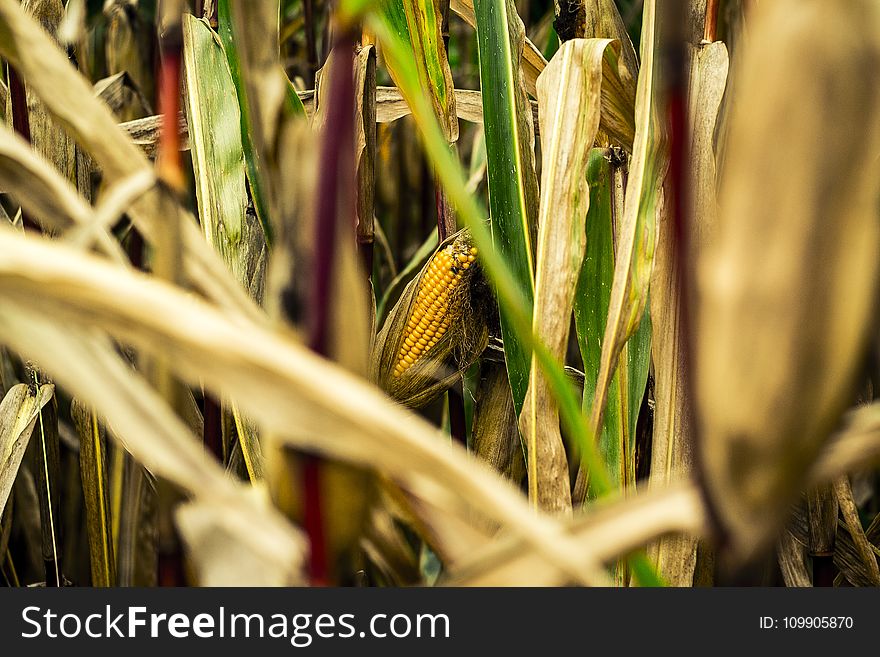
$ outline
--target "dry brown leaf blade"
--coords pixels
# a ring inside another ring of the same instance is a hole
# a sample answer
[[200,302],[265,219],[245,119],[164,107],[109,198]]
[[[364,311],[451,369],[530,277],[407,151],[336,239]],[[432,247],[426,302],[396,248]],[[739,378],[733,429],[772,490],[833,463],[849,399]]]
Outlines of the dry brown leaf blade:
[[[542,173],[536,261],[533,330],[560,362],[565,358],[575,292],[586,246],[585,219],[589,204],[589,188],[584,174],[599,126],[603,64],[610,40],[573,39],[564,43],[538,79],[537,89],[541,123]],[[519,422],[527,449],[530,499],[537,507],[554,512],[564,512],[572,508],[568,464],[559,424],[559,412],[548,382],[538,367],[537,358],[532,354],[528,389]]]
[[[480,516],[505,526],[563,569],[575,581],[593,583],[606,581],[595,563],[585,560],[578,547],[563,535],[561,525],[548,517],[534,514],[519,494],[508,483],[452,445],[424,421],[393,404],[375,388],[296,344],[289,335],[212,307],[197,297],[139,273],[126,271],[42,239],[1,230],[0,239],[0,292],[6,308],[16,306],[29,315],[27,323],[11,324],[11,317],[1,317],[3,338],[27,354],[37,350],[42,343],[30,327],[34,322],[45,323],[32,313],[52,313],[52,322],[65,321],[65,332],[52,328],[52,345],[81,354],[83,350],[64,341],[70,332],[67,320],[77,326],[100,327],[147,353],[162,353],[184,380],[230,393],[244,412],[253,414],[291,446],[382,469],[403,485],[428,482],[447,512],[472,522]],[[201,459],[189,461],[203,473],[202,480],[223,491],[228,483],[219,484]],[[163,463],[168,475],[182,476],[179,456]],[[65,369],[66,386],[75,392],[85,384]],[[131,433],[152,425],[153,420],[142,417],[126,427]],[[54,363],[59,371],[70,365],[59,357]],[[106,399],[88,399],[89,403],[111,405]]]
[[[0,0],[0,51],[16,69],[54,117],[77,142],[88,151],[102,171],[105,181],[112,183],[152,167],[142,153],[117,126],[117,121],[105,104],[95,97],[89,83],[72,68],[66,56],[40,26],[26,14],[16,0]],[[261,317],[260,312],[230,276],[226,274],[223,264],[206,243],[194,221],[188,216],[183,220],[184,264],[188,279],[207,296],[233,311],[257,319]],[[158,192],[152,192],[139,199],[128,208],[128,212],[137,226],[148,240],[158,238],[162,221],[161,198]]]

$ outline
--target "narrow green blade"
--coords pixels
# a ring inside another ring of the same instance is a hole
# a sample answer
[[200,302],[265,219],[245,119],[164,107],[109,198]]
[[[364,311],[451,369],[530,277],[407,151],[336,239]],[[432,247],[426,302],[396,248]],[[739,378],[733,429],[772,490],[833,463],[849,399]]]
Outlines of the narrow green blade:
[[234,85],[223,50],[207,22],[186,13],[183,17],[185,92],[188,126],[200,223],[208,241],[219,252],[237,280],[243,281],[243,273],[237,270],[239,265],[238,250],[242,240],[247,204],[247,195],[245,185],[245,166],[240,127],[240,114]]
[[[578,342],[584,365],[584,410],[590,411],[596,391],[604,332],[614,272],[614,252],[613,205],[616,162],[611,151],[604,149],[593,149],[586,177],[590,186],[590,206],[587,218],[587,250],[579,279],[574,311]],[[613,487],[620,489],[634,482],[633,438],[638,414],[645,388],[650,360],[651,321],[646,314],[639,327],[622,352],[618,368],[609,385],[607,407],[598,446],[608,465]]]
[[[511,0],[476,0],[475,9],[484,123],[488,165],[488,181],[491,229],[495,247],[508,264],[517,284],[524,291],[530,314],[534,295],[534,255],[535,231],[538,209],[538,189],[534,158],[534,134],[531,112],[519,65],[524,43],[524,27]],[[517,414],[521,412],[528,385],[531,353],[516,334],[510,314],[501,306],[501,326],[512,393]]]
[[[276,51],[273,58],[271,52],[258,49],[259,43],[277,50],[278,38],[270,39],[271,27],[262,25],[260,20],[241,21],[247,27],[246,34],[234,34],[232,0],[218,0],[218,32],[227,60],[240,110],[241,138],[246,157],[247,177],[256,213],[260,220],[268,243],[272,244],[271,201],[271,186],[265,155],[264,131],[258,116],[254,116],[252,108],[257,104],[255,99],[249,99],[249,77],[251,93],[256,91],[266,77],[277,83],[265,88],[268,90],[281,87],[280,108],[285,116],[306,116],[303,104],[284,72]],[[276,0],[274,16],[278,17],[280,4]],[[264,17],[270,14],[261,12],[254,12],[255,16]],[[278,31],[277,17],[273,28],[276,35]],[[240,48],[250,48],[252,52],[241,52]]]

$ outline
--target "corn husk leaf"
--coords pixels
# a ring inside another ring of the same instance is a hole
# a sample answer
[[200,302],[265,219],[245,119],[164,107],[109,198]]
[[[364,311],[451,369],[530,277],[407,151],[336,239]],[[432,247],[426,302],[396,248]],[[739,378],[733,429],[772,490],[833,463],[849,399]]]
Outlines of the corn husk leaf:
[[428,235],[407,263],[389,284],[377,304],[376,314],[377,320],[380,324],[384,323],[386,310],[392,305],[396,303],[408,283],[421,272],[426,263],[438,248],[438,236],[436,230],[431,230]]

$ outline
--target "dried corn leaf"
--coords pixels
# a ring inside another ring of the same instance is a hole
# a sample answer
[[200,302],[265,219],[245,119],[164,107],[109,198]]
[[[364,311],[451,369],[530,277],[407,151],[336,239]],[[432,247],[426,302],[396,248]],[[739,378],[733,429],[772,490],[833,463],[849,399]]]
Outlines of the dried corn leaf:
[[584,11],[583,33],[576,35],[587,38],[603,38],[616,39],[620,45],[622,68],[621,77],[627,85],[634,86],[639,73],[639,65],[637,55],[632,42],[614,0],[594,0],[580,3]]
[[[90,85],[70,67],[67,57],[38,25],[26,15],[16,0],[0,0],[0,51],[19,72],[56,118],[89,152],[102,171],[105,181],[112,184],[130,176],[152,168],[144,156],[117,127],[117,122],[105,105],[94,96]],[[259,312],[225,271],[222,263],[205,242],[194,222],[186,216],[183,221],[184,265],[187,277],[195,287],[227,308],[253,318],[260,317]],[[131,204],[127,211],[147,239],[157,238],[162,222],[161,204],[158,192],[150,192]]]
[[51,400],[54,394],[54,385],[45,383],[35,392],[25,384],[17,384],[8,391],[0,404],[0,515],[6,506],[10,493],[36,421],[42,408]]
[[[838,579],[845,579],[854,586],[872,586],[875,580],[876,556],[874,564],[863,556],[863,550],[856,546],[856,541],[850,532],[846,522],[839,518],[839,529],[835,545],[833,561],[835,567],[839,569],[840,573],[834,584],[838,584]],[[864,532],[864,538],[868,541],[868,546],[875,556],[880,552],[880,515],[877,515]]]
[[[165,354],[177,375],[196,385],[201,379],[211,389],[228,391],[246,413],[254,414],[289,445],[384,470],[403,487],[429,484],[434,505],[471,523],[480,517],[496,522],[534,546],[575,582],[598,582],[596,565],[583,557],[580,547],[566,537],[556,521],[534,514],[509,484],[451,444],[427,423],[388,401],[378,390],[293,342],[288,335],[211,306],[172,287],[135,272],[129,272],[43,239],[0,230],[0,292],[6,308],[28,314],[27,320],[13,324],[11,313],[0,317],[2,338],[20,351],[49,359],[40,337],[49,327],[32,312],[51,313],[52,322],[65,321],[64,330],[52,329],[51,343],[67,356],[52,358],[53,366],[74,393],[85,387],[83,370],[88,370],[95,389],[114,395],[90,400],[106,415],[120,395],[116,379],[139,380],[128,371],[110,377],[94,370],[94,351],[79,358],[73,370],[70,355],[80,349],[64,340],[73,325],[100,327],[147,353]],[[183,485],[192,485],[192,478],[186,475],[178,446],[174,455],[151,455],[151,463],[163,465],[163,476],[177,475]],[[148,431],[144,440],[153,445],[156,439],[154,426],[166,415],[136,418],[125,426],[130,433]],[[230,482],[218,483],[200,459],[188,465],[205,474],[198,479],[212,489],[224,491]],[[189,445],[190,438],[164,434],[170,442]],[[136,397],[156,401],[155,393],[139,389]],[[107,419],[117,433],[123,433],[118,420]]]
[[[537,88],[541,122],[542,162],[541,198],[539,215],[533,329],[557,360],[564,362],[576,288],[586,246],[585,223],[590,197],[585,172],[599,125],[603,61],[611,41],[576,39],[564,43],[538,79]],[[530,500],[542,509],[558,512],[572,508],[567,456],[560,432],[558,408],[547,381],[533,354],[528,389],[519,420],[527,451]]]
[[518,486],[525,474],[524,454],[509,384],[503,364],[484,358],[481,362],[481,378],[476,398],[471,432],[473,453]]
[[153,113],[149,102],[126,71],[122,71],[96,82],[93,87],[96,97],[105,102],[120,121],[134,120]]
[[[104,12],[107,22],[106,39],[104,43],[104,51],[109,74],[124,73],[129,76],[143,97],[153,97],[154,86],[152,41],[149,28],[140,16],[138,3],[127,0],[113,0],[104,3]],[[126,118],[136,118],[130,115]]]
[[790,531],[784,530],[777,544],[777,557],[786,587],[812,587],[812,581],[806,548]]
[[[137,119],[119,124],[119,128],[129,136],[132,142],[141,148],[146,156],[150,158],[155,157],[158,145],[160,127],[162,122],[162,116],[149,116],[141,119]],[[181,113],[178,120],[179,140],[179,147],[181,151],[188,151],[190,148],[187,121]]]
[[[601,505],[567,523],[569,536],[581,544],[581,556],[586,561],[592,560],[608,564],[657,537],[670,533],[689,535],[707,534],[709,526],[697,488],[693,484],[671,486],[664,490],[637,493],[630,497]],[[498,539],[472,555],[469,560],[449,575],[447,584],[459,586],[557,586],[570,584],[568,577],[552,563],[544,560],[524,545],[521,538],[507,536]]]
[[[253,519],[239,514],[230,514],[226,505],[221,501],[202,498],[184,503],[177,508],[175,515],[176,524],[195,568],[199,586],[305,586],[306,579],[302,571],[267,567],[264,551],[268,546],[262,542],[262,537],[253,531]],[[246,491],[246,494],[258,499],[259,491]],[[296,546],[300,552],[305,552],[305,541]],[[263,501],[256,499],[257,505]]]
[[880,586],[880,570],[875,552],[876,547],[869,542],[859,516],[859,510],[854,500],[849,478],[844,476],[838,479],[834,484],[834,494],[839,506],[842,523],[849,534],[859,560],[863,566],[862,570],[865,574],[866,584],[872,586]]
[[[76,161],[73,142],[68,135],[62,132],[49,107],[42,101],[38,92],[30,86],[29,80],[25,79],[26,96],[31,143],[36,150],[59,171],[64,178],[72,182],[76,180]],[[53,36],[53,43],[58,44],[54,36],[63,16],[63,5],[61,0],[24,0],[20,8],[31,15],[47,33]],[[10,92],[6,109],[6,115],[10,126],[12,122],[12,96]]]
[[864,67],[880,64],[880,13],[874,2],[843,0],[806,4],[791,0],[756,6],[754,29],[737,71],[739,101],[734,109],[721,185],[717,244],[701,261],[696,324],[696,393],[701,435],[700,464],[706,491],[734,559],[746,560],[766,545],[805,482],[807,472],[848,401],[874,315],[880,230],[875,217],[876,181],[880,175],[880,125],[880,96],[874,86],[864,84]]

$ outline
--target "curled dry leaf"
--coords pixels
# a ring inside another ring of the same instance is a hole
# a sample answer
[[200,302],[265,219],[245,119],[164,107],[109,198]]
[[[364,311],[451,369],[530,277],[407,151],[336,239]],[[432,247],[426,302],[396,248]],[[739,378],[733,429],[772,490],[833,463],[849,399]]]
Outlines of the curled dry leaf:
[[[113,183],[151,168],[147,159],[117,126],[117,121],[105,104],[96,98],[89,83],[71,67],[67,57],[40,26],[26,14],[17,0],[0,0],[0,31],[5,36],[0,41],[0,52],[22,76],[58,122],[91,156],[101,171],[106,182]],[[184,267],[188,280],[206,295],[231,310],[259,320],[262,316],[245,293],[225,271],[223,264],[207,244],[191,217],[183,216]],[[147,240],[154,240],[160,237],[162,197],[156,189],[131,204],[127,212]]]
[[[648,289],[653,268],[658,218],[663,206],[662,187],[668,165],[666,134],[659,110],[658,59],[656,55],[658,36],[655,0],[647,0],[644,6],[641,45],[642,58],[635,103],[635,133],[625,195],[624,210],[617,232],[614,275],[602,348],[599,373],[590,416],[590,426],[595,436],[602,425],[609,388],[623,347],[640,325],[648,299]],[[578,473],[573,492],[573,502],[578,505],[583,503],[587,494],[588,473],[582,463]]]
[[[611,41],[575,39],[564,43],[537,80],[541,125],[542,156],[543,160],[536,260],[533,329],[560,363],[565,357],[575,292],[586,246],[585,223],[590,197],[585,171],[599,126],[603,63]],[[540,508],[557,512],[571,509],[571,498],[567,456],[560,431],[558,409],[545,376],[538,368],[536,357],[532,355],[528,389],[519,420],[527,449],[530,499]]]

